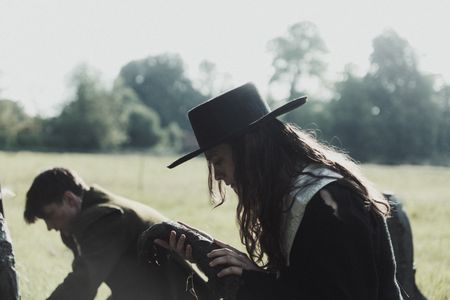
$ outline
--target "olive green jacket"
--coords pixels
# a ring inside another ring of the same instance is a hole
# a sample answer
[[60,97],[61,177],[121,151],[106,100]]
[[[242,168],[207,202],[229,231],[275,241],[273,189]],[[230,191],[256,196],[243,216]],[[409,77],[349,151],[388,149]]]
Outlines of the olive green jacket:
[[185,299],[194,299],[189,293],[185,291],[186,279],[192,270],[188,266],[170,260],[162,266],[146,264],[139,261],[137,255],[137,241],[140,234],[149,226],[166,219],[155,210],[140,203],[117,196],[103,190],[98,187],[92,187],[83,195],[82,210],[71,225],[69,236],[61,235],[63,241],[74,253],[73,269],[59,286],[55,290],[48,299],[81,300],[93,299],[101,283],[105,282],[111,290],[111,300],[131,300],[150,299],[154,300]]

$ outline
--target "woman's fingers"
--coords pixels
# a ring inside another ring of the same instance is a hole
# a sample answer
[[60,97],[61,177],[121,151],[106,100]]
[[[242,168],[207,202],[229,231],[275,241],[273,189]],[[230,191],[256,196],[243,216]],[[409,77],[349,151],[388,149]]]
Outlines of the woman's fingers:
[[177,241],[177,235],[175,231],[171,231],[169,237],[169,242],[170,250],[174,250],[176,249]]
[[244,262],[238,257],[236,257],[232,255],[223,255],[225,256],[221,256],[217,257],[210,261],[209,265],[213,267],[214,266],[224,264],[237,266],[243,268],[244,266]]
[[[245,263],[240,256],[236,255],[237,254],[232,255],[227,251],[217,251],[209,257],[216,257],[208,264],[212,267],[219,265],[228,265],[219,272],[217,274],[218,277],[221,277],[229,275],[236,275],[240,276],[245,268]],[[218,255],[223,253],[228,253],[225,255]],[[227,249],[218,249],[221,250],[229,250]]]
[[219,277],[230,275],[242,275],[243,270],[255,270],[260,271],[261,269],[256,265],[244,254],[240,252],[236,252],[230,249],[226,248],[212,250],[207,256],[212,259],[209,265],[212,267],[220,265],[226,265],[226,267],[220,271],[217,275]]
[[210,258],[219,257],[217,256],[232,255],[237,256],[241,254],[237,252],[232,250],[233,249],[223,248],[219,248],[221,249],[217,249],[213,250],[206,255]]
[[186,237],[184,234],[181,234],[181,235],[176,244],[176,251],[179,253],[183,253],[184,255],[183,251],[184,252],[185,245],[184,245]]
[[181,257],[190,261],[192,261],[192,248],[189,244],[185,244],[186,238],[185,234],[181,234],[180,238],[177,239],[177,234],[175,231],[171,231],[169,236],[169,240],[168,242],[160,239],[156,239],[155,238],[154,243],[166,249],[174,252],[181,256]]
[[160,239],[155,239],[154,242],[156,244],[159,246],[160,246],[168,250],[170,249],[170,245],[167,243],[168,242]]

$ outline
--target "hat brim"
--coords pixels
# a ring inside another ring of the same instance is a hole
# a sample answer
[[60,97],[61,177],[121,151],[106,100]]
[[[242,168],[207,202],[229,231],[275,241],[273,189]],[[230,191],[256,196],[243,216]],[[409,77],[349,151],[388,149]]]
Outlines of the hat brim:
[[246,127],[240,130],[233,132],[226,136],[218,140],[214,141],[214,143],[209,144],[187,154],[178,159],[166,167],[171,169],[191,159],[231,138],[238,136],[248,131],[256,125],[284,114],[288,112],[297,108],[306,103],[307,96],[303,96],[287,103],[279,107],[255,121],[250,124]]

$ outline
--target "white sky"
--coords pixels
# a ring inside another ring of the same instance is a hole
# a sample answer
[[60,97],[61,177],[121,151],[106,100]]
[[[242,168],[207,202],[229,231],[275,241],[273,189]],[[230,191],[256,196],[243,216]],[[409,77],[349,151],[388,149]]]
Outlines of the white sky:
[[249,80],[255,82],[264,94],[271,71],[271,57],[266,48],[267,42],[274,37],[284,35],[290,25],[300,21],[310,21],[316,24],[329,50],[328,60],[330,79],[342,71],[345,64],[350,63],[356,64],[363,73],[366,69],[372,48],[371,41],[385,29],[393,29],[416,49],[423,71],[444,75],[445,82],[450,83],[450,0],[308,0],[276,0],[272,1],[228,0],[75,0],[0,0],[0,97],[20,101],[30,113],[54,114],[68,96],[67,76],[77,64],[85,62],[99,70],[107,82],[114,79],[123,65],[130,61],[165,52],[179,53],[193,75],[202,59],[207,59],[217,64],[219,71],[229,73],[236,85]]

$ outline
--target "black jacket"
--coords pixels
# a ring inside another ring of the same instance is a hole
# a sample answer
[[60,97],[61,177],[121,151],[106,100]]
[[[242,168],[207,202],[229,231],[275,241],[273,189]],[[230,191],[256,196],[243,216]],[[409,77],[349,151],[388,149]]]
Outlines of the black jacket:
[[280,270],[278,279],[276,274],[251,271],[244,271],[242,277],[243,283],[239,291],[239,299],[277,299],[320,300],[324,299],[361,300],[397,300],[402,299],[395,277],[395,261],[385,219],[366,208],[363,201],[342,179],[327,185],[325,189],[330,192],[337,205],[337,216],[333,213],[333,209],[324,202],[319,193],[313,197],[306,207],[303,219],[298,229],[290,255],[290,266]]

